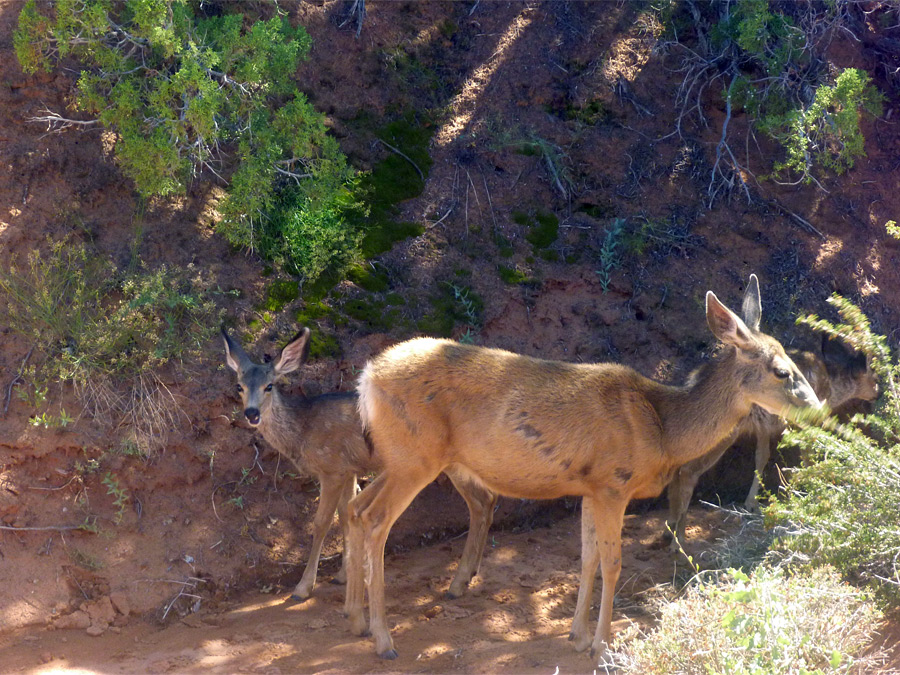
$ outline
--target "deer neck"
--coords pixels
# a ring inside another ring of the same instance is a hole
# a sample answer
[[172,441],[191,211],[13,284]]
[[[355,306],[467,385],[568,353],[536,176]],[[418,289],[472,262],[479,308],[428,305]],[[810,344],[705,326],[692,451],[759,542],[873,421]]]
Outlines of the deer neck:
[[262,416],[258,429],[266,441],[282,454],[291,455],[291,451],[299,445],[303,436],[302,417],[295,412],[305,401],[305,397],[282,394],[276,386],[272,392],[270,405]]
[[736,353],[732,350],[703,367],[692,384],[667,390],[667,394],[657,408],[662,423],[664,452],[668,455],[673,465],[681,465],[705,454],[730,435],[739,422],[750,413],[752,405],[741,393],[739,367]]

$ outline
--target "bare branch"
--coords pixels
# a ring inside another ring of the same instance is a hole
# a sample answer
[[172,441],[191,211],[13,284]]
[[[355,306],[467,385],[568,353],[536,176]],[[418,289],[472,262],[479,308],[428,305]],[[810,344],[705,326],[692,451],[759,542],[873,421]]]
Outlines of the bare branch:
[[100,120],[79,120],[61,117],[63,116],[46,108],[44,108],[41,115],[27,118],[28,122],[47,124],[47,133],[58,133],[72,127],[88,128],[100,124]]

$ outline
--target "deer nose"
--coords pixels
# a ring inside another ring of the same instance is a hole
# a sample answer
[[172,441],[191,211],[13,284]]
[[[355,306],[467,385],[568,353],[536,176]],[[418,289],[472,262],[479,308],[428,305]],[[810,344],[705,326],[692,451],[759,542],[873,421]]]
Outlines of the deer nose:
[[244,412],[245,416],[249,423],[253,426],[257,426],[260,422],[260,411],[256,408],[247,408]]

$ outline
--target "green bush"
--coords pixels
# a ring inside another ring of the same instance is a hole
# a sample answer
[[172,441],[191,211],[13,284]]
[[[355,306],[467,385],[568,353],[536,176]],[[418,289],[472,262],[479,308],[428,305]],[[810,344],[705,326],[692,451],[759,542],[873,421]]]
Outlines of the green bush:
[[[854,26],[846,20],[850,14],[843,1],[820,3],[778,3],[771,0],[715,0],[705,3],[664,3],[659,17],[668,24],[673,45],[690,47],[684,50],[683,64],[686,75],[678,97],[681,108],[680,121],[686,112],[696,109],[702,118],[699,93],[709,86],[721,89],[729,115],[744,110],[752,119],[754,125],[782,145],[786,159],[775,164],[775,176],[798,175],[798,181],[816,182],[815,173],[823,169],[841,173],[853,167],[855,159],[865,155],[859,123],[861,114],[881,115],[881,97],[867,74],[853,67],[837,71],[828,62],[826,52],[830,36],[841,27],[852,33]],[[731,142],[727,125],[717,149],[717,167],[722,154],[731,156],[732,171],[738,170],[734,153],[726,151]]]
[[679,598],[661,605],[659,624],[649,635],[626,644],[623,671],[644,675],[782,675],[786,673],[812,675],[865,672],[865,650],[875,635],[880,617],[878,611],[862,592],[840,581],[836,574],[825,569],[815,570],[808,574],[788,575],[781,570],[759,567],[750,575],[732,570],[711,581],[699,576]]
[[236,160],[226,199],[219,206],[222,218],[217,228],[235,245],[257,250],[297,274],[310,278],[354,255],[360,238],[346,222],[356,205],[352,192],[355,176],[334,138],[328,135],[323,115],[315,110],[291,79],[301,59],[306,59],[312,42],[303,27],[292,27],[282,16],[251,22],[238,12],[207,18],[195,16],[188,0],[128,0],[116,4],[105,0],[66,0],[47,5],[29,0],[21,12],[13,43],[24,71],[49,70],[63,58],[72,58],[81,64],[74,107],[93,118],[77,122],[52,113],[43,119],[58,129],[97,124],[116,133],[115,153],[119,165],[143,197],[179,192],[204,169],[221,179],[230,159]]
[[776,172],[790,171],[799,174],[806,183],[813,182],[812,168],[818,164],[839,174],[853,167],[856,158],[865,156],[864,139],[859,125],[861,110],[877,117],[882,113],[882,96],[872,84],[868,74],[857,69],[847,67],[836,77],[833,85],[822,84],[817,88],[811,104],[783,115],[772,115],[762,120],[760,126],[783,144],[787,154],[786,160],[775,165]]
[[0,271],[0,292],[6,299],[10,327],[30,339],[45,359],[29,371],[31,383],[43,403],[49,383],[70,382],[88,414],[114,426],[123,422],[130,425],[142,449],[158,441],[162,433],[176,423],[179,411],[176,401],[156,373],[161,366],[196,358],[217,329],[220,316],[210,295],[209,284],[197,270],[166,267],[120,273],[93,251],[67,240],[53,243],[47,253],[32,252],[24,269],[13,264],[8,271]]
[[801,448],[806,455],[802,465],[789,471],[787,484],[766,510],[767,520],[780,535],[774,549],[781,555],[813,565],[830,565],[853,581],[869,585],[885,600],[895,607],[900,606],[900,529],[898,525],[897,496],[900,492],[900,391],[898,387],[899,367],[892,358],[885,338],[872,332],[868,321],[859,309],[843,298],[834,296],[828,300],[840,313],[844,323],[836,324],[814,317],[803,319],[804,323],[842,339],[855,348],[867,354],[879,376],[883,392],[874,414],[855,416],[848,424],[828,423],[821,427],[799,422],[799,430],[787,434],[783,442]]

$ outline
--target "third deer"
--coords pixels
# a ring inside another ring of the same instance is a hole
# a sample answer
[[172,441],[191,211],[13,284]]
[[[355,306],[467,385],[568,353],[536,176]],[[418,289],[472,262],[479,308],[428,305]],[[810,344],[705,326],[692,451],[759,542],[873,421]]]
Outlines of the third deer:
[[[696,485],[701,475],[713,467],[740,436],[747,435],[755,438],[755,476],[744,505],[749,510],[757,509],[757,497],[760,485],[759,479],[769,460],[773,442],[777,442],[785,428],[784,421],[755,405],[749,416],[742,420],[732,433],[707,454],[692,461],[679,468],[668,487],[669,517],[667,524],[674,536],[671,546],[676,552],[685,540],[686,514]],[[877,378],[867,363],[866,355],[849,350],[842,343],[824,336],[818,353],[796,349],[787,350],[788,354],[801,370],[821,401],[826,401],[833,411],[855,399],[873,401],[878,395]]]

